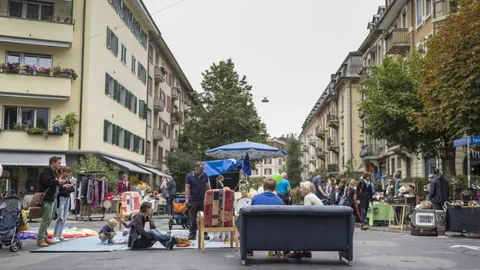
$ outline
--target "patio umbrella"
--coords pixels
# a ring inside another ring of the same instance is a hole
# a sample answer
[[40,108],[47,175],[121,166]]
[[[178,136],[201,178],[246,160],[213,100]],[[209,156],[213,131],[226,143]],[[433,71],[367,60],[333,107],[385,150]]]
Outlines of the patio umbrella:
[[252,172],[251,171],[251,166],[249,156],[249,154],[247,153],[243,162],[243,166],[242,169],[243,173],[249,176],[250,176]]
[[264,144],[246,141],[247,142],[239,142],[226,145],[211,149],[205,152],[207,155],[222,159],[232,158],[236,159],[241,160],[245,159],[247,154],[249,155],[249,159],[258,160],[269,158],[276,158],[286,156],[287,152],[283,150]]

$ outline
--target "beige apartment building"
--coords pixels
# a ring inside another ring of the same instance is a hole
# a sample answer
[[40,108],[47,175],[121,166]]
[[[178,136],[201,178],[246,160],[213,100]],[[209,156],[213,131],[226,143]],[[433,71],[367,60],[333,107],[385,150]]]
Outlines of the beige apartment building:
[[[261,163],[256,165],[256,169],[252,171],[252,177],[258,177],[267,178],[272,177],[272,175],[277,173],[281,174],[285,171],[286,157],[282,157],[278,158],[263,159]],[[282,136],[282,137],[278,138],[274,137],[275,138],[268,138],[267,140],[268,144],[272,146],[280,149],[284,149],[286,145],[286,138]]]
[[[363,56],[363,74],[368,75],[371,67],[379,66],[385,56],[404,56],[415,49],[421,52],[425,51],[425,41],[429,36],[433,35],[437,25],[450,13],[450,0],[387,0],[385,6],[381,6],[368,24],[369,34],[358,50]],[[380,168],[382,175],[391,175],[400,170],[402,177],[423,177],[433,172],[433,168],[441,168],[441,162],[436,153],[422,153],[418,155],[408,152],[398,146],[392,145],[383,140],[376,140],[367,136],[360,155],[368,170],[375,172]],[[464,172],[464,160],[465,154],[464,149],[457,148],[457,173]]]
[[[64,163],[70,166],[86,153],[97,153],[107,162],[117,164],[125,172],[153,182],[163,176],[165,154],[177,150],[184,110],[191,103],[190,94],[193,90],[146,8],[141,0],[46,0],[40,1],[0,0],[0,137],[0,162],[6,170],[0,179],[8,179],[9,187],[22,191],[35,190],[37,186],[38,169],[48,164],[48,158],[53,155],[61,156]],[[64,117],[70,114],[76,114],[80,124],[72,126],[70,130],[58,130],[54,122],[57,115]]]
[[364,137],[361,127],[361,121],[357,110],[361,97],[358,90],[360,78],[359,73],[362,67],[362,55],[356,52],[351,52],[347,56],[338,69],[336,73],[331,75],[331,80],[327,87],[320,97],[305,122],[300,137],[304,154],[302,160],[304,167],[303,178],[306,179],[312,172],[321,169],[328,173],[333,175],[342,174],[348,171],[355,172],[359,172],[363,170],[363,164],[358,155],[364,142]]

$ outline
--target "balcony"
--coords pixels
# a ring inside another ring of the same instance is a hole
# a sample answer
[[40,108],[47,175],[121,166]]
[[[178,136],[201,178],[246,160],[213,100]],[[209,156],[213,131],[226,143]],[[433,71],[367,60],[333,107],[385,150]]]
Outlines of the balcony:
[[332,151],[338,153],[339,153],[339,146],[337,140],[336,140],[332,138],[328,138],[327,143],[327,150]]
[[46,136],[42,134],[29,134],[25,131],[7,130],[2,130],[0,133],[0,149],[25,150],[32,151],[37,150],[47,150],[62,151],[66,151],[70,150],[70,138],[68,134],[53,134]]
[[360,156],[363,160],[373,160],[378,158],[379,156],[380,151],[379,150],[378,145],[372,144],[366,144],[368,145],[363,145],[361,149]]
[[302,150],[304,151],[302,152],[309,152],[309,146],[305,146],[307,145],[303,146]]
[[315,147],[317,146],[318,140],[319,139],[314,138],[310,138],[309,140],[309,144]]
[[163,82],[165,81],[164,72],[163,74],[162,67],[160,66],[155,66],[154,70],[154,74],[156,83]]
[[337,116],[335,114],[329,113],[327,116],[328,123],[329,127],[338,128],[339,126],[339,120]]
[[181,88],[174,86],[172,89],[171,95],[172,99],[172,101],[178,100],[179,98],[179,89]]
[[159,98],[154,98],[154,111],[157,112],[163,112],[165,108],[165,102]]
[[31,98],[57,100],[68,100],[71,95],[71,89],[72,79],[69,77],[59,77],[35,75],[14,74],[0,73],[0,96],[9,97]]
[[329,164],[327,167],[328,174],[329,173],[334,174],[338,174],[339,172],[339,168],[338,164]]
[[408,31],[408,28],[395,28],[397,29],[393,29],[386,40],[386,54],[402,54],[408,51],[410,47]]
[[325,160],[325,155],[326,155],[325,151],[322,151],[324,150],[320,148],[316,148],[316,157],[321,159],[324,160]]
[[312,155],[310,158],[309,162],[313,164],[316,164],[317,159],[315,155]]
[[171,139],[170,142],[170,147],[173,151],[174,150],[178,149],[179,145],[177,140]]
[[163,162],[157,159],[153,159],[152,164],[155,168],[162,170],[163,168]]
[[36,9],[36,13],[26,12],[27,8],[27,2],[16,2],[14,7],[12,4],[13,2],[2,0],[0,4],[4,9],[0,11],[0,42],[5,42],[19,44],[39,45],[44,46],[70,48],[73,42],[74,26],[72,19],[73,7],[72,1],[68,2],[63,0],[53,0],[55,6],[45,5],[46,7],[50,6],[52,9],[43,8],[40,15],[40,9]]
[[316,136],[321,139],[324,139],[325,138],[326,130],[324,127],[317,127],[316,130]]
[[159,129],[155,128],[153,131],[153,140],[156,141],[163,141],[164,137],[164,133]]

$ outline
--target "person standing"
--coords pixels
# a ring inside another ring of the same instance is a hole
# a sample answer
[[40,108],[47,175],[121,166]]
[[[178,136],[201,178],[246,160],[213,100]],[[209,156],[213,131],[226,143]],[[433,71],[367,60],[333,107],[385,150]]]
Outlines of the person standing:
[[172,215],[173,213],[173,201],[175,197],[176,191],[176,183],[171,176],[167,178],[166,187],[166,191],[167,191],[165,195],[166,195],[167,207],[168,214]]
[[[188,240],[195,240],[198,227],[197,224],[197,215],[199,211],[203,211],[205,194],[207,190],[210,190],[210,182],[209,178],[205,172],[204,174],[204,164],[201,162],[197,162],[194,171],[190,173],[186,176],[185,184],[185,188],[186,202],[190,207],[189,212],[190,221],[189,234]],[[206,232],[204,239],[208,241],[210,238]]]
[[401,186],[402,178],[401,180],[401,175],[398,171],[396,174],[395,172],[395,177],[394,192],[394,196],[398,196],[399,190]]
[[120,195],[124,192],[128,192],[131,191],[131,187],[129,182],[128,180],[128,176],[129,175],[125,174],[121,177],[123,178],[117,183],[117,194]]
[[[57,180],[56,172],[61,166],[61,157],[54,156],[49,159],[49,166],[44,168],[41,172],[39,176],[39,191],[43,193],[43,202],[41,207],[42,211],[42,218],[39,229],[37,241],[37,245],[42,247],[46,247],[55,243],[48,241],[47,231],[53,217],[55,209],[55,198],[56,188],[65,185],[66,181],[63,179]],[[68,188],[68,185],[64,187]]]
[[324,173],[320,172],[319,172],[312,182],[314,183],[316,190],[315,194],[320,200],[324,200],[327,198],[327,194],[326,193],[323,189],[322,184],[323,186],[324,177]]
[[57,243],[58,242],[66,240],[62,235],[66,220],[69,214],[70,198],[70,194],[74,191],[74,187],[69,180],[71,173],[71,168],[67,167],[62,167],[57,171],[58,179],[66,180],[66,184],[59,188],[59,192],[57,196],[57,219],[54,230],[53,238],[53,242]]
[[224,185],[223,180],[224,182],[224,176],[220,175],[218,177],[217,175],[216,182],[216,189],[224,189]]
[[449,188],[448,184],[446,180],[437,168],[434,171],[434,176],[430,186],[430,191],[429,196],[434,210],[442,210],[443,205],[447,200],[448,202],[449,192]]
[[290,204],[291,188],[290,182],[287,179],[287,175],[286,173],[282,173],[282,178],[279,183],[276,184],[276,188],[278,196],[281,198],[285,205],[289,205]]
[[373,197],[374,192],[372,191],[374,190],[373,185],[370,180],[370,173],[368,172],[364,172],[362,180],[359,183],[356,191],[357,203],[361,213],[361,224],[362,222],[361,229],[363,230],[367,230],[368,228],[366,221],[366,217],[369,206],[370,201]]

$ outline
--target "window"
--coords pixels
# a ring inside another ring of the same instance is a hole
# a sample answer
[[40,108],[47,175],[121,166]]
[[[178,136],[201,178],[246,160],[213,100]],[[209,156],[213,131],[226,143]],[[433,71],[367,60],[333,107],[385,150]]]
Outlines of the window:
[[146,70],[142,64],[140,63],[138,63],[138,79],[142,81],[145,85],[147,81],[147,77]]
[[118,55],[118,38],[112,30],[111,31],[109,27],[107,27],[106,40],[106,45],[109,50],[116,56]]
[[14,129],[16,125],[27,126],[28,128],[35,127],[42,129],[49,129],[49,122],[50,110],[46,108],[21,107],[9,106],[5,106],[3,114],[4,114],[4,120],[3,129]]
[[152,110],[150,109],[148,109],[147,114],[147,124],[150,128],[151,127],[152,121]]
[[9,1],[9,17],[23,18],[37,20],[49,21],[53,21],[54,15],[54,5],[49,3],[33,2],[34,1],[29,2],[25,1],[24,2],[16,1]]
[[114,80],[107,72],[105,75],[105,94],[111,97],[113,97],[114,93]]
[[111,143],[113,143],[113,124],[106,120],[104,120],[104,142]]
[[51,68],[52,66],[52,56],[46,55],[41,55],[22,53],[12,52],[8,52],[7,55],[7,63],[15,63],[20,64],[33,65],[38,67],[42,67]]
[[119,128],[118,141],[118,146],[122,148],[125,148],[125,130],[123,128]]
[[283,160],[281,159],[278,160],[278,165],[282,165],[283,164]]
[[425,17],[428,18],[432,13],[433,5],[432,0],[424,0],[425,2]]
[[147,88],[148,94],[152,95],[153,87],[153,81],[151,77],[149,75],[148,79]]
[[407,28],[407,7],[406,7],[402,10],[401,17],[401,27],[403,28]]
[[423,0],[416,0],[416,26],[418,27],[422,24],[423,20]]
[[147,42],[148,36],[143,29],[142,29],[140,24],[136,19],[133,14],[124,3],[124,1],[122,0],[109,0],[109,1],[114,9],[119,15],[126,23],[126,27],[127,25],[140,43],[146,50],[147,47]]
[[139,103],[139,116],[144,119],[148,118],[147,117],[147,108],[146,104],[144,100],[140,100]]
[[149,159],[151,158],[151,143],[150,141],[146,141],[146,158]]
[[137,97],[133,95],[132,96],[130,102],[130,110],[135,113],[137,113]]
[[120,104],[121,104],[126,107],[128,107],[126,101],[127,92],[129,92],[123,87],[124,86],[120,84],[119,86],[120,92]]
[[264,169],[264,174],[267,175],[272,175],[272,169]]
[[121,46],[121,62],[125,64],[127,64],[126,60],[127,58],[127,49],[123,43]]
[[149,62],[152,63],[153,63],[153,56],[154,50],[152,45],[149,45],[148,55],[149,59]]
[[136,74],[136,60],[135,56],[132,55],[132,58],[131,71],[133,74]]
[[159,147],[158,152],[158,160],[159,162],[163,162],[163,148],[161,147]]

